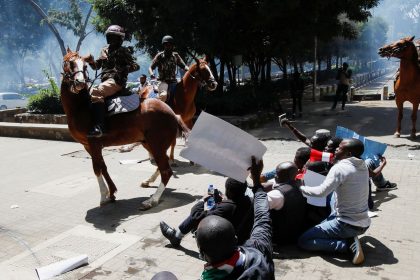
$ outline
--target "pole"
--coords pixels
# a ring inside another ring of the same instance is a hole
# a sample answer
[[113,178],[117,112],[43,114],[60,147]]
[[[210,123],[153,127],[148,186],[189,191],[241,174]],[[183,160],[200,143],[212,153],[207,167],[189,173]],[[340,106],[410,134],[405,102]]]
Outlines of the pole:
[[315,102],[316,87],[317,83],[317,74],[316,70],[317,56],[317,35],[315,35],[314,38],[314,45],[313,70],[313,84],[312,97],[312,101]]

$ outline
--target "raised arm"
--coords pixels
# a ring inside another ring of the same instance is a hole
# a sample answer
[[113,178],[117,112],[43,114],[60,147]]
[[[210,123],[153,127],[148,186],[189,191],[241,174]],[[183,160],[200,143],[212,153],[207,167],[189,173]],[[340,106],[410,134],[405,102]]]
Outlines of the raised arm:
[[244,245],[247,246],[256,248],[260,251],[265,255],[272,256],[272,234],[271,221],[269,211],[269,207],[267,197],[259,180],[263,166],[262,160],[257,163],[254,157],[252,158],[251,175],[252,179],[254,183],[254,187],[253,189],[255,193],[254,196],[254,223],[250,239],[248,239]]
[[293,126],[289,120],[285,119],[282,122],[282,126],[285,126],[290,129],[293,134],[294,134],[296,138],[305,144],[310,147],[311,145],[310,139],[307,138],[306,135],[305,135]]

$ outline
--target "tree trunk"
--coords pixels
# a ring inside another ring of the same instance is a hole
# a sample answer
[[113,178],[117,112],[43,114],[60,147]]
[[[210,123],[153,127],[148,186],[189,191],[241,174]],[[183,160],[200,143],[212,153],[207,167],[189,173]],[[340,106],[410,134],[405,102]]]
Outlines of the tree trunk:
[[260,73],[261,73],[261,83],[265,83],[267,79],[266,80],[265,62],[266,64],[265,60],[261,60],[260,62],[260,66],[258,66],[262,69]]
[[222,58],[220,58],[220,68],[218,81],[219,87],[219,91],[221,92],[223,91],[224,79],[225,64],[225,60]]
[[300,73],[302,73],[303,75],[304,71],[304,67],[302,62],[299,62],[299,65]]
[[36,4],[34,0],[26,0],[33,8],[38,15],[46,22],[49,28],[56,38],[60,47],[63,57],[67,52],[63,40],[55,26],[48,20],[48,16],[47,15],[37,3]]
[[85,19],[85,21],[81,30],[81,32],[76,48],[77,53],[80,49],[81,45],[83,41],[86,37],[89,34],[86,34],[86,28],[91,14],[93,9],[93,6],[91,5]]
[[293,63],[294,71],[295,73],[299,72],[298,65],[296,58],[297,57],[293,57]]
[[266,77],[267,81],[271,81],[271,57],[269,57],[267,58],[266,69]]
[[317,55],[317,48],[318,42],[317,35],[315,35],[314,38],[314,43],[313,60],[313,82],[312,97],[312,101],[315,102],[315,98],[317,81],[317,73],[316,69]]

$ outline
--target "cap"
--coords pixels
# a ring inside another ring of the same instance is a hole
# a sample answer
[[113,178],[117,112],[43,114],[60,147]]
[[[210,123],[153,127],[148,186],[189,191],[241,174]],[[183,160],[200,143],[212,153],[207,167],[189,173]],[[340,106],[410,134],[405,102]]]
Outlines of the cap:
[[330,130],[326,129],[318,129],[317,131],[316,129],[314,136],[317,136],[324,135],[328,137],[332,136],[331,135]]

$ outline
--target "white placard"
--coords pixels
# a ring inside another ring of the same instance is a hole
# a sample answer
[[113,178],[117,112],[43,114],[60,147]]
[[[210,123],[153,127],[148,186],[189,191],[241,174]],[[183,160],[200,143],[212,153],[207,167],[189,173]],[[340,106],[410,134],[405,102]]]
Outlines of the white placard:
[[255,156],[257,160],[262,158],[267,149],[258,139],[235,126],[221,119],[207,113],[202,112],[196,122],[186,142],[187,147],[180,152],[181,156],[189,160],[199,164],[208,169],[219,173],[239,181],[245,182],[251,162],[251,156]]
[[49,279],[55,276],[57,276],[72,270],[82,266],[88,264],[88,256],[86,255],[81,255],[76,257],[75,257],[51,264],[43,267],[37,268],[36,267],[36,272],[40,280],[44,280]]
[[[321,184],[325,179],[327,177],[309,170],[307,170],[304,176],[304,182],[305,186],[311,187],[315,187],[321,185]],[[307,203],[315,206],[324,207],[326,206],[326,197],[316,197],[304,195],[307,199]]]

